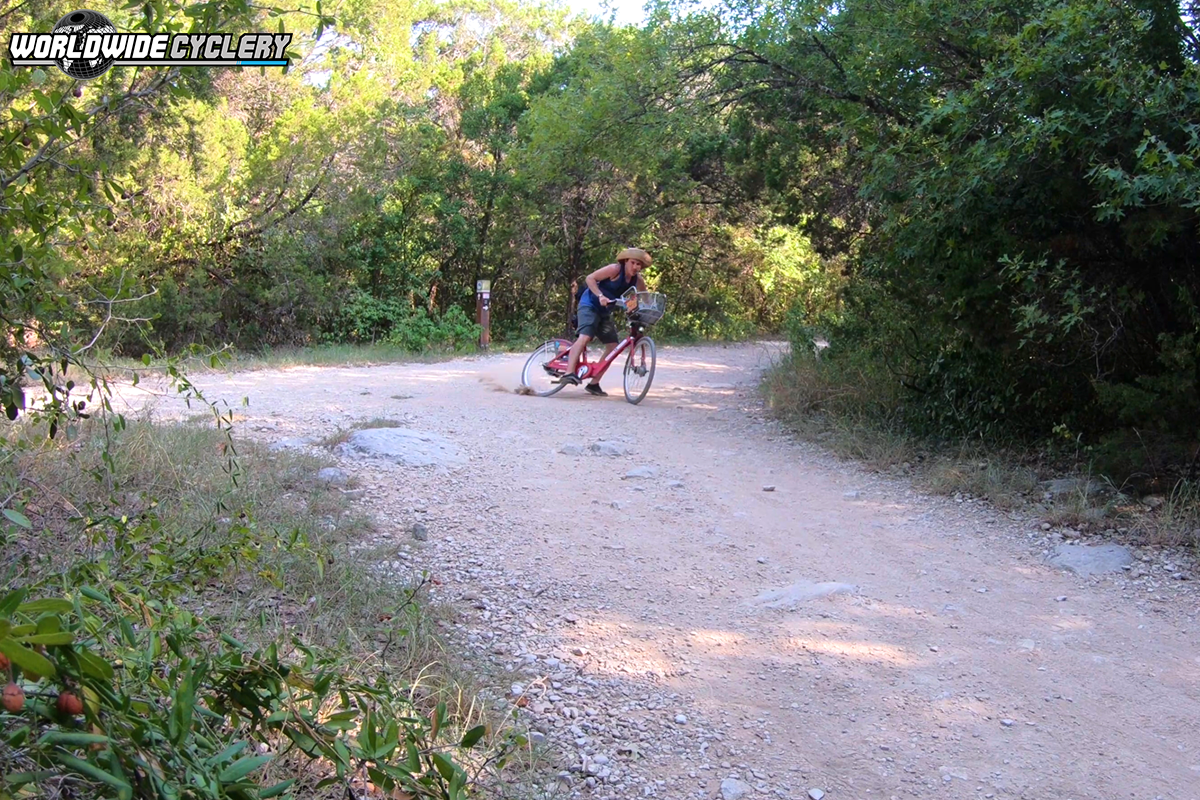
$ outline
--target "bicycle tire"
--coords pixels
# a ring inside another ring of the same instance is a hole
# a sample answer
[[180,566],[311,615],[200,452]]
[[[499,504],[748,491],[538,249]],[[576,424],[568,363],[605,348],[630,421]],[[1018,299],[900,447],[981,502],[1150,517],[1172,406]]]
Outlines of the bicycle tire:
[[[630,351],[623,374],[623,387],[626,400],[630,403],[635,405],[641,402],[647,394],[652,383],[656,367],[656,345],[650,337],[641,337],[633,346]],[[643,377],[637,370],[645,369],[645,384],[639,389],[631,389],[631,376]],[[640,350],[647,351],[642,355],[643,363],[648,355],[649,367],[644,364],[635,367],[635,358]]]
[[543,372],[542,365],[560,353],[563,347],[569,348],[572,344],[563,340],[552,340],[547,341],[534,350],[526,361],[521,373],[521,385],[540,397],[549,397],[562,390],[566,384],[554,383],[545,380],[534,383],[532,370]]

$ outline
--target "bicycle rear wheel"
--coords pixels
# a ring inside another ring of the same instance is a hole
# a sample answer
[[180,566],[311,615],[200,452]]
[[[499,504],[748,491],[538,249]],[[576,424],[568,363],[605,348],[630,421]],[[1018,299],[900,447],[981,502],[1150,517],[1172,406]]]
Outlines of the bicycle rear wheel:
[[648,337],[643,337],[634,344],[627,359],[623,376],[625,397],[630,404],[637,404],[644,398],[649,389],[653,379],[656,365],[656,348],[652,339]]
[[570,348],[572,343],[565,340],[549,340],[537,348],[525,363],[521,375],[521,384],[539,396],[545,397],[553,395],[562,389],[565,384],[556,383],[565,370],[560,360]]

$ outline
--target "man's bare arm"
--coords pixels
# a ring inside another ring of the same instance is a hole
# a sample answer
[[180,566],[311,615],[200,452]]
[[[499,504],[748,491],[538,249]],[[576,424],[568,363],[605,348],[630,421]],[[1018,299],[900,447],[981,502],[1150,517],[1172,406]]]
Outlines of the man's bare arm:
[[621,266],[617,264],[610,264],[595,271],[587,276],[586,281],[588,287],[597,298],[602,306],[606,305],[610,302],[602,293],[597,284],[597,280],[616,277],[617,273]]

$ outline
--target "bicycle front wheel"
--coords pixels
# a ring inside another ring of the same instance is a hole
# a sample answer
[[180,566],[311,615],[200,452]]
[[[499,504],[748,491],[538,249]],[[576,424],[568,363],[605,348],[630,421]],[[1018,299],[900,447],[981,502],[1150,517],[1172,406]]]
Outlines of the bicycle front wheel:
[[632,404],[637,404],[644,398],[650,387],[654,375],[656,364],[656,348],[653,340],[648,337],[643,337],[634,344],[628,357],[624,370],[624,392],[627,401]]
[[545,397],[553,395],[562,389],[565,384],[557,383],[558,379],[565,371],[564,357],[571,347],[571,342],[564,340],[550,340],[538,347],[531,355],[524,366],[521,375],[521,384],[539,396]]

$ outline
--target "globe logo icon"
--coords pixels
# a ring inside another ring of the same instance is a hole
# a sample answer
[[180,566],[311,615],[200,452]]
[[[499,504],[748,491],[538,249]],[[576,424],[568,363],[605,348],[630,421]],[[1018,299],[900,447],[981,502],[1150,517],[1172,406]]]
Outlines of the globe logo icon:
[[[63,16],[55,25],[52,33],[76,33],[80,34],[99,33],[117,33],[115,26],[102,14],[88,10],[79,10]],[[105,73],[113,65],[113,59],[101,56],[93,59],[79,59],[63,58],[55,60],[58,67],[70,77],[80,80],[94,79]],[[78,46],[81,51],[84,43],[81,38]]]

